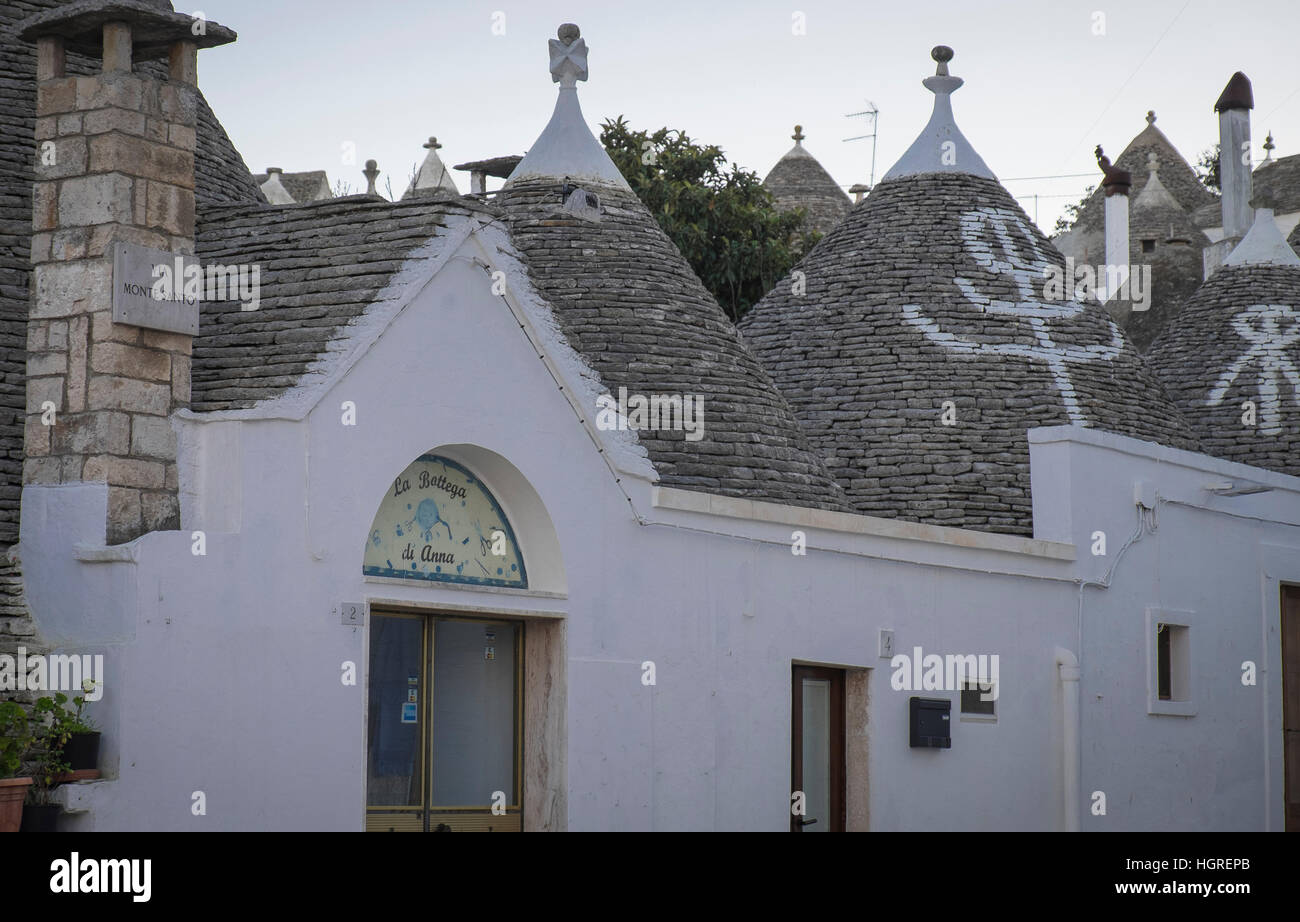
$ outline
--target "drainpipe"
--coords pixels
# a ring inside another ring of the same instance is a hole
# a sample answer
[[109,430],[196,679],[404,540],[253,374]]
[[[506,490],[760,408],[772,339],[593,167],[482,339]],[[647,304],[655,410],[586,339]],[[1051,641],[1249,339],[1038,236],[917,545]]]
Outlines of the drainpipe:
[[1079,832],[1079,683],[1081,671],[1076,656],[1069,651],[1059,647],[1054,651],[1063,693],[1063,714],[1062,718],[1063,744],[1062,749],[1063,771],[1064,831]]

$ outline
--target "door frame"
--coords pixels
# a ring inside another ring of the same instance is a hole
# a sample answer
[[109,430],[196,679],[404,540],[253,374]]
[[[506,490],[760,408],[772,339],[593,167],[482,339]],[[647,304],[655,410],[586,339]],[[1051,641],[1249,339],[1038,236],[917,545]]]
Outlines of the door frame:
[[[458,815],[466,817],[475,831],[491,831],[492,821],[516,831],[523,831],[526,790],[525,777],[525,656],[528,619],[490,611],[467,612],[439,607],[382,604],[368,608],[365,653],[365,688],[362,724],[363,829],[368,829],[372,815],[419,813],[422,832],[439,831],[434,824]],[[483,813],[484,807],[442,808],[432,803],[433,765],[431,737],[435,680],[435,629],[438,621],[489,624],[512,624],[515,628],[514,653],[514,708],[511,728],[515,743],[513,788],[505,815]],[[371,630],[375,616],[420,619],[423,623],[421,646],[421,668],[426,677],[420,695],[421,807],[380,806],[373,814],[368,795]]]
[[[1300,801],[1300,790],[1292,790],[1291,778],[1300,774],[1300,767],[1287,765],[1288,749],[1287,745],[1288,719],[1298,724],[1292,732],[1300,733],[1300,713],[1288,713],[1288,700],[1300,701],[1300,690],[1293,690],[1289,697],[1287,688],[1288,656],[1300,661],[1300,649],[1287,649],[1288,618],[1292,617],[1300,623],[1300,585],[1284,582],[1279,585],[1279,614],[1281,695],[1282,701],[1282,780],[1283,806],[1282,829],[1288,832],[1300,832],[1300,806],[1292,811],[1291,804]],[[1294,632],[1300,635],[1300,624]]]
[[[791,794],[803,790],[802,763],[802,739],[803,727],[802,682],[805,678],[830,680],[831,733],[830,746],[830,804],[829,831],[842,832],[846,830],[847,797],[846,782],[847,756],[846,752],[847,720],[845,699],[846,671],[840,668],[793,663],[791,671]],[[789,830],[802,832],[802,825],[791,811]]]

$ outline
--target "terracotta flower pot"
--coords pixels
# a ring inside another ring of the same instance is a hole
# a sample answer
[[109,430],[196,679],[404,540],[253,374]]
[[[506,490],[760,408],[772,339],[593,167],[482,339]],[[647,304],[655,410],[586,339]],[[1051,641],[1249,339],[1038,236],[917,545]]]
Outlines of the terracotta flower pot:
[[16,832],[20,829],[23,812],[23,803],[32,780],[31,778],[0,779],[0,832]]

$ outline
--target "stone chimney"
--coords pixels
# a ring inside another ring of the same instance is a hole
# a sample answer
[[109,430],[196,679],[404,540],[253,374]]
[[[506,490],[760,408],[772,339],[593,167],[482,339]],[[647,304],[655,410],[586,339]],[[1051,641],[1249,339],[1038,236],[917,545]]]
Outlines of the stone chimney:
[[1220,182],[1223,228],[1223,237],[1204,251],[1204,276],[1208,279],[1252,226],[1253,219],[1250,203],[1252,195],[1252,172],[1250,150],[1250,124],[1249,113],[1253,106],[1252,88],[1249,79],[1242,72],[1235,72],[1215,104],[1215,110],[1219,115],[1220,140],[1219,177]]
[[[198,97],[196,85],[197,49],[232,42],[236,35],[221,25],[174,12],[167,0],[79,0],[32,16],[19,25],[21,38],[37,44],[37,101],[31,301],[29,309],[24,484],[99,483],[107,484],[107,541],[121,544],[149,531],[179,528],[176,442],[168,417],[189,403],[192,335],[146,328],[114,320],[115,251],[123,243],[172,254],[192,254],[195,223],[194,170]],[[103,62],[99,72],[87,78],[65,74],[68,50]]]
[[1132,181],[1131,172],[1114,167],[1099,145],[1095,150],[1097,161],[1103,172],[1105,244],[1105,259],[1108,270],[1104,275],[1107,281],[1104,296],[1099,299],[1106,303],[1113,299],[1119,288],[1127,278],[1130,253],[1129,245],[1129,194]]

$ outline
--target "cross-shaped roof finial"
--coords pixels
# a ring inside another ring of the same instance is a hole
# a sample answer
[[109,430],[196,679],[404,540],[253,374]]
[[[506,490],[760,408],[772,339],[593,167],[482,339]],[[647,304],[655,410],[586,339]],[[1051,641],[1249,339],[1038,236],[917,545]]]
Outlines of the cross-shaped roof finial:
[[1263,147],[1265,154],[1264,162],[1270,162],[1272,159],[1272,151],[1276,148],[1270,131],[1267,135]]
[[798,144],[806,137],[802,132],[802,125],[794,125],[794,133],[792,137]]
[[558,39],[549,40],[550,66],[553,82],[558,82],[563,87],[574,87],[579,80],[584,81],[588,80],[587,46],[581,36],[579,27],[571,22],[560,26],[557,32]]

